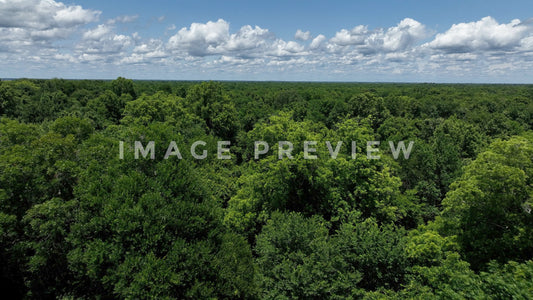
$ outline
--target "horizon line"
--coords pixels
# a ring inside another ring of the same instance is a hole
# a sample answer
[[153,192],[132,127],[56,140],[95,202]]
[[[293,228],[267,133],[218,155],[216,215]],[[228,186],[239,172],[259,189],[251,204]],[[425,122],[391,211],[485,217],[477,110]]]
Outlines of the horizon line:
[[462,85],[533,85],[533,82],[529,83],[511,82],[463,82],[441,81],[429,82],[431,81],[354,81],[332,80],[260,80],[226,79],[143,79],[131,78],[123,76],[119,76],[115,78],[72,78],[50,77],[46,78],[32,77],[0,77],[0,81],[27,80],[51,80],[56,79],[78,81],[88,80],[89,81],[111,81],[121,77],[135,81],[156,81],[179,82],[207,82],[211,81],[218,82],[232,82],[255,83],[334,83],[357,84],[439,84]]

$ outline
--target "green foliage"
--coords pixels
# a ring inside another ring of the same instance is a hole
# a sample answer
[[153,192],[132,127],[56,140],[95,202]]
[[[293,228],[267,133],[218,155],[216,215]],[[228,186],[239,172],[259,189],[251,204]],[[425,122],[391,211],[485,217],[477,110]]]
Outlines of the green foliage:
[[441,195],[445,195],[450,185],[461,173],[461,167],[465,165],[479,153],[486,145],[486,138],[480,131],[478,127],[460,120],[455,117],[451,117],[440,124],[435,130],[433,137],[433,143],[434,155],[436,162],[435,171],[437,178]]
[[533,261],[530,260],[522,264],[511,261],[503,266],[494,262],[489,265],[488,272],[481,272],[480,276],[483,281],[483,288],[486,294],[496,299],[528,299],[533,293]]
[[89,100],[87,107],[89,110],[87,114],[96,124],[98,128],[102,128],[111,124],[117,124],[122,116],[122,112],[124,108],[127,101],[132,99],[128,94],[121,94],[121,96],[117,96],[114,92],[107,90],[98,97],[94,99]]
[[[381,221],[397,221],[405,216],[410,204],[401,202],[399,191],[400,181],[393,173],[385,160],[368,160],[359,145],[357,159],[351,159],[351,140],[360,141],[370,137],[370,129],[352,119],[338,125],[336,133],[309,122],[294,122],[288,113],[283,114],[271,117],[268,125],[260,125],[249,133],[248,144],[254,145],[252,141],[267,141],[273,149],[266,157],[256,162],[251,161],[247,172],[240,177],[241,187],[229,202],[226,217],[226,223],[241,232],[251,235],[255,234],[271,212],[276,210],[300,212],[307,216],[318,214],[335,223],[347,218],[357,211],[361,212],[364,217],[374,216]],[[278,159],[277,141],[290,140],[294,145],[293,159]],[[305,159],[303,152],[303,141],[318,141],[317,154],[320,159]],[[334,149],[339,141],[344,141],[345,146],[340,150],[337,159],[332,159],[325,143],[330,140]]]
[[121,123],[129,126],[134,125],[147,125],[153,122],[165,122],[178,128],[180,132],[191,136],[196,135],[205,130],[202,126],[202,120],[191,112],[184,102],[182,98],[162,92],[158,92],[150,96],[145,94],[141,95],[138,99],[128,102],[124,110],[124,117],[121,121]]
[[220,83],[212,82],[206,82],[193,86],[187,93],[187,102],[193,110],[195,114],[204,120],[207,127],[213,134],[227,140],[232,140],[236,135],[238,128],[238,119],[236,119],[236,110],[233,103],[224,95],[222,86]]
[[27,266],[29,273],[27,280],[29,289],[32,297],[39,298],[47,298],[64,294],[68,291],[72,282],[72,273],[68,267],[68,263],[66,254],[70,251],[70,246],[66,239],[68,235],[70,224],[74,222],[75,212],[78,205],[76,200],[65,201],[59,198],[54,198],[40,204],[35,205],[29,209],[23,218],[23,222],[26,226],[25,232],[26,236],[31,242],[26,246],[30,249],[32,254],[28,258]]
[[[165,298],[237,296],[245,297],[255,292],[252,279],[254,275],[250,249],[243,239],[225,231],[221,222],[222,212],[201,179],[199,173],[184,160],[165,160],[160,156],[150,164],[145,161],[122,161],[106,156],[98,156],[106,153],[102,147],[115,148],[119,141],[96,135],[87,140],[81,153],[85,167],[76,190],[79,205],[67,239],[72,249],[67,254],[68,264],[73,273],[73,283],[69,292],[77,295],[112,296],[137,298],[152,297]],[[180,140],[169,126],[154,124],[145,132],[148,138],[158,141],[169,139]],[[123,128],[109,128],[110,134],[121,136],[126,141],[131,134],[135,140],[136,133]],[[240,276],[230,276],[236,269],[245,272]],[[234,258],[238,252],[239,260]]]
[[405,244],[405,231],[392,225],[384,225],[380,226],[372,219],[368,219],[361,222],[347,222],[341,227],[336,236],[336,242],[341,251],[344,259],[349,266],[362,274],[361,281],[356,285],[365,290],[374,290],[379,288],[398,289],[404,281],[404,278],[407,266],[407,257],[404,251]]
[[498,140],[491,144],[488,150],[479,155],[477,159],[465,168],[464,176],[452,184],[451,189],[443,203],[445,208],[441,220],[443,233],[457,235],[462,252],[475,269],[482,268],[484,264],[493,259],[504,262],[510,259],[515,260],[529,259],[533,249],[533,216],[531,212],[532,201],[533,149],[533,139],[530,135],[514,137],[507,141]]
[[[269,298],[314,299],[528,299],[533,292],[532,144],[533,86],[524,85],[349,84],[341,83],[134,81],[120,77],[112,81],[80,80],[0,80],[0,289],[12,298],[243,299]],[[134,159],[134,141],[155,142],[155,158]],[[388,142],[415,142],[409,158],[393,159]],[[198,161],[189,153],[192,142],[205,140],[208,157]],[[217,141],[230,140],[231,160],[217,160]],[[380,160],[367,160],[366,141],[380,140]],[[278,140],[293,143],[292,158],[278,159]],[[254,159],[254,141],[267,141],[270,151]],[[304,141],[316,141],[314,154],[317,159],[304,158]],[[182,156],[163,158],[171,141],[175,141]],[[343,141],[335,158],[331,157],[338,141]],[[119,142],[124,146],[124,159],[119,159]],[[356,158],[352,157],[352,141],[356,142]]]
[[259,284],[263,291],[260,297],[268,299],[276,299],[280,298],[289,299],[316,298],[340,298],[344,296],[358,293],[357,285],[362,275],[344,260],[341,250],[328,235],[328,229],[324,220],[317,216],[307,219],[296,213],[274,213],[257,238],[256,252],[258,256],[257,262],[260,273]]
[[372,127],[376,129],[390,116],[390,112],[386,106],[383,98],[377,96],[370,93],[364,93],[351,97],[347,102],[347,111],[350,116],[369,117],[372,121]]
[[122,77],[118,77],[118,78],[112,81],[111,82],[111,89],[115,95],[120,96],[124,94],[128,94],[131,98],[135,99],[137,97],[134,88],[133,81],[130,79],[126,79]]
[[[26,289],[24,285],[24,275],[22,267],[25,263],[24,248],[19,246],[20,232],[16,216],[0,212],[0,288],[2,288],[3,292],[14,297],[22,298],[26,294]],[[4,191],[0,189],[0,201],[3,202],[7,196]]]
[[[21,81],[9,82],[3,82],[0,86],[0,115],[4,115],[14,118],[26,118],[30,116],[31,111],[35,111],[29,107],[38,106],[37,98],[40,93],[40,88],[35,84],[27,80],[19,80]],[[31,121],[27,119],[23,119],[26,121]]]
[[52,124],[50,129],[55,132],[60,134],[65,138],[68,134],[72,135],[76,138],[78,142],[88,139],[90,135],[94,132],[94,128],[90,120],[86,119],[79,119],[81,118],[66,116],[68,117],[57,118]]

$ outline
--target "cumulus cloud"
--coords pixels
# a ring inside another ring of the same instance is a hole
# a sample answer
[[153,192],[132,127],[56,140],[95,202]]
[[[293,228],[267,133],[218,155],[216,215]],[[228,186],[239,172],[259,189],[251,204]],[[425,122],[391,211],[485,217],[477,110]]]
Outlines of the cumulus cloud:
[[533,36],[529,36],[525,38],[524,38],[520,41],[520,45],[519,49],[525,51],[533,51]]
[[[84,9],[80,6],[66,6],[62,3],[58,3],[53,1],[46,1],[46,3],[52,3],[58,5],[55,7],[60,7],[60,9],[56,11],[53,17],[55,24],[51,25],[64,26],[75,26],[92,22],[97,21],[99,16],[100,12],[93,11]],[[41,4],[43,1],[41,0]]]
[[309,48],[313,50],[316,49],[320,48],[324,43],[327,39],[324,35],[320,34],[312,40],[309,46]]
[[350,30],[343,29],[335,34],[335,36],[331,39],[331,43],[342,46],[355,45],[359,45],[364,44],[368,36],[368,31],[367,26],[359,25]]
[[249,55],[251,51],[249,50],[259,49],[259,50],[263,49],[268,48],[268,44],[274,39],[274,35],[267,29],[264,29],[258,26],[253,27],[248,25],[242,27],[237,33],[231,34],[227,40],[219,47],[218,46],[220,52],[245,52]]
[[482,51],[503,50],[511,50],[521,45],[527,47],[527,37],[531,35],[532,31],[531,26],[516,19],[506,24],[500,24],[493,18],[489,16],[475,22],[454,24],[450,29],[443,33],[437,34],[434,40],[426,45],[432,48],[450,53],[456,53]]
[[388,52],[403,51],[410,47],[415,46],[417,42],[427,37],[429,33],[425,26],[417,21],[410,18],[404,18],[398,25],[385,30],[383,29],[369,30],[367,26],[361,25],[357,26],[350,30],[344,29],[337,32],[334,37],[330,39],[330,49],[334,50],[345,50],[351,46],[355,47],[355,49],[362,53]]
[[21,28],[0,28],[0,52],[20,52],[22,47],[31,45],[34,43],[31,39],[30,32]]
[[426,29],[425,26],[417,21],[410,18],[404,18],[397,26],[389,28],[386,32],[381,32],[371,36],[371,40],[376,41],[382,46],[382,49],[388,52],[394,51],[403,50],[414,45],[419,41],[427,37],[429,33]]
[[533,20],[513,20],[508,23],[499,23],[490,16],[477,21],[456,24],[438,34],[434,33],[423,24],[411,18],[405,18],[389,28],[370,28],[366,25],[359,25],[346,29],[340,29],[330,36],[318,33],[313,37],[309,31],[297,29],[293,40],[282,39],[266,28],[255,25],[245,25],[239,28],[231,28],[230,23],[222,19],[200,23],[193,23],[180,29],[174,25],[164,28],[159,35],[144,37],[117,23],[135,22],[139,16],[119,16],[98,24],[99,11],[88,10],[76,5],[68,5],[52,0],[22,0],[12,1],[0,0],[0,69],[8,63],[25,61],[51,65],[55,62],[62,62],[66,65],[84,63],[83,67],[90,66],[97,70],[108,63],[113,68],[136,65],[165,67],[175,70],[195,70],[199,72],[216,72],[223,69],[228,74],[257,74],[263,72],[294,72],[324,74],[363,74],[372,73],[387,76],[394,74],[419,74],[424,78],[429,75],[438,73],[449,74],[503,74],[511,71],[533,69]]
[[218,46],[229,39],[229,23],[220,18],[218,21],[214,22],[210,21],[204,24],[202,23],[192,23],[189,28],[184,27],[169,39],[168,45],[170,49],[185,50],[189,55],[198,56],[204,56],[210,54],[210,50]]
[[306,41],[310,39],[311,39],[311,35],[309,31],[303,32],[302,30],[298,29],[295,34],[294,38],[297,40]]
[[299,55],[304,55],[303,51],[304,51],[305,47],[302,45],[294,41],[290,41],[286,42],[282,40],[277,40],[274,45],[273,49],[267,54],[279,57],[287,57]]
[[97,21],[101,12],[92,10],[85,9],[77,5],[66,5],[62,3],[51,0],[20,0],[14,1],[0,0],[0,40],[3,44],[3,51],[12,52],[30,51],[30,47],[44,47],[49,48],[54,41],[68,38],[75,33],[79,26],[91,23]]
[[84,9],[80,6],[76,5],[66,5],[61,2],[57,2],[52,0],[18,0],[14,1],[2,0],[0,3],[0,10],[1,14],[0,23],[0,27],[15,28],[28,28],[44,30],[61,27],[75,26],[97,21],[101,12]]
[[133,64],[144,64],[158,62],[162,61],[169,56],[169,55],[164,46],[164,42],[159,39],[151,39],[146,42],[141,43],[134,47],[129,56],[123,57],[120,61],[120,63]]
[[149,53],[158,50],[162,50],[163,48],[163,43],[161,40],[157,39],[150,39],[149,41],[136,46],[132,51],[135,53]]
[[109,34],[99,40],[93,40],[87,39],[80,43],[77,48],[85,53],[100,54],[110,54],[119,53],[123,51],[128,47],[132,46],[132,38],[129,36],[118,34]]
[[94,28],[89,29],[82,34],[82,38],[76,46],[74,51],[82,62],[92,62],[97,61],[118,62],[122,58],[128,55],[130,48],[135,45],[135,36],[120,34],[116,34],[112,25],[105,24],[101,24]]
[[236,32],[230,34],[229,23],[220,18],[217,22],[210,21],[206,23],[194,23],[188,28],[185,27],[181,29],[174,35],[170,37],[166,47],[173,51],[181,51],[195,57],[201,57],[209,55],[230,55],[242,58],[251,58],[265,55],[280,56],[288,56],[293,55],[304,50],[304,46],[292,41],[287,42],[280,39],[276,39],[275,35],[268,30],[257,26],[246,25],[242,27]]
[[86,40],[99,40],[106,36],[110,34],[112,30],[110,26],[102,24],[101,24],[96,27],[97,28],[90,29],[87,31],[83,33],[83,39]]

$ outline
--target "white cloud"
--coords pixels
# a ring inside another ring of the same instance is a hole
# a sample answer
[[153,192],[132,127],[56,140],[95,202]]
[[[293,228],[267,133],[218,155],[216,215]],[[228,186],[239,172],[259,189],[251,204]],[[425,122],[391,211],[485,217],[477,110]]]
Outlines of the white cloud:
[[294,38],[297,40],[306,41],[312,38],[311,37],[310,31],[303,32],[302,30],[298,29],[295,34]]
[[52,29],[42,30],[30,31],[29,34],[32,40],[36,41],[43,40],[47,40],[51,41],[61,39],[65,39],[67,38],[75,32],[75,29],[71,28],[50,28]]
[[441,50],[445,52],[454,53],[482,51],[505,50],[511,50],[521,45],[527,44],[526,37],[531,35],[533,31],[529,25],[520,23],[520,20],[516,19],[507,24],[500,24],[493,18],[489,16],[475,22],[454,24],[449,30],[444,33],[437,34],[434,40],[426,45],[437,50]]
[[96,27],[88,30],[83,33],[81,41],[75,47],[74,51],[80,59],[80,60],[85,62],[98,61],[104,61],[112,63],[116,63],[120,61],[121,58],[128,56],[131,49],[135,44],[135,36],[120,34],[115,33],[113,28],[111,25],[101,24]]
[[130,36],[115,34],[111,34],[104,37],[100,40],[85,40],[80,43],[77,47],[79,51],[86,53],[95,54],[114,54],[119,53],[124,51],[133,44],[132,38]]
[[56,54],[52,57],[54,57],[54,59],[61,61],[66,61],[70,63],[77,63],[77,59],[73,56],[69,54]]
[[193,23],[176,31],[176,25],[156,25],[162,28],[159,34],[145,37],[115,24],[135,21],[139,16],[119,16],[98,24],[86,25],[96,21],[100,13],[80,7],[50,0],[45,1],[29,0],[10,1],[0,0],[0,70],[8,70],[10,65],[24,70],[21,62],[32,63],[31,67],[44,69],[57,63],[75,66],[80,70],[88,68],[96,70],[107,69],[135,71],[141,64],[143,70],[151,70],[152,74],[164,74],[159,68],[176,72],[192,71],[203,74],[255,74],[259,79],[262,73],[283,74],[315,74],[315,79],[328,79],[320,76],[333,76],[349,80],[348,74],[379,74],[375,78],[386,80],[395,76],[419,76],[424,79],[445,74],[449,76],[502,76],[512,71],[516,74],[533,69],[533,33],[531,21],[522,22],[515,20],[500,24],[490,16],[474,22],[457,24],[435,36],[425,25],[408,17],[389,28],[370,29],[365,24],[346,29],[341,29],[331,36],[318,33],[314,38],[309,31],[297,30],[292,41],[281,39],[268,29],[253,24],[232,29],[228,21],[221,19],[204,23]]
[[160,49],[158,50],[163,49],[163,44],[161,40],[155,39],[150,39],[147,43],[143,43],[135,47],[132,51],[132,52],[137,53],[148,53]]
[[216,63],[223,64],[239,65],[246,64],[249,62],[247,59],[237,58],[230,56],[222,55],[219,60],[216,61]]
[[80,26],[97,21],[101,12],[97,11],[84,9],[80,6],[68,5],[51,0],[22,0],[12,1],[0,0],[0,40],[3,44],[3,51],[19,53],[23,51],[30,53],[36,52],[33,48],[52,47],[52,43],[58,40],[66,39],[73,35]]
[[163,42],[158,39],[150,39],[149,41],[140,44],[134,47],[130,55],[125,57],[120,60],[121,63],[134,64],[159,62],[168,57],[169,55],[164,46]]
[[389,28],[385,33],[375,34],[374,40],[381,40],[382,48],[386,51],[390,52],[391,51],[405,50],[405,49],[414,45],[419,41],[427,37],[428,36],[428,32],[423,24],[422,24],[417,21],[410,18],[404,18],[397,26]]
[[388,53],[385,55],[385,59],[389,61],[402,62],[409,58],[409,56],[404,52],[391,52],[393,53]]
[[533,36],[528,36],[520,41],[520,45],[519,49],[523,51],[533,51]]
[[321,34],[319,35],[313,39],[309,46],[311,50],[312,49],[316,49],[320,48],[327,39],[324,35]]
[[217,48],[214,48],[215,52],[224,53],[228,53],[232,52],[238,56],[247,56],[255,54],[253,53],[259,54],[264,52],[274,40],[274,36],[268,29],[264,29],[258,26],[253,27],[248,25],[242,27],[237,33],[231,34],[227,40]]
[[189,29],[185,27],[181,29],[169,39],[168,45],[170,49],[182,50],[186,51],[189,55],[198,56],[204,56],[210,54],[209,49],[215,48],[229,39],[229,23],[220,18],[217,22],[210,21],[204,24],[202,23],[192,23]]
[[206,23],[194,23],[188,28],[185,27],[179,30],[178,33],[169,38],[167,48],[173,51],[180,51],[195,57],[201,57],[211,55],[230,55],[242,58],[251,58],[265,55],[282,56],[292,55],[304,50],[303,46],[295,42],[286,42],[276,38],[268,29],[264,29],[258,26],[254,26],[246,25],[242,27],[235,33],[230,34],[229,27],[229,23],[224,20],[220,19],[216,22],[210,21]]
[[273,48],[268,54],[275,56],[282,57],[301,55],[305,54],[303,52],[305,48],[304,46],[296,42],[292,41],[286,42],[282,40],[277,40]]
[[471,53],[445,53],[443,54],[436,54],[431,56],[430,59],[434,61],[439,61],[443,62],[448,61],[472,61],[478,59],[479,55],[478,55]]
[[397,25],[386,30],[380,29],[370,31],[367,26],[361,25],[357,26],[350,30],[343,29],[336,33],[334,37],[330,39],[330,43],[329,48],[333,51],[346,50],[349,46],[353,46],[357,50],[362,53],[388,52],[403,51],[413,46],[422,39],[426,38],[429,34],[424,25],[415,20],[409,18],[405,18]]
[[101,12],[84,9],[80,6],[66,5],[61,2],[57,2],[52,0],[18,0],[14,1],[2,0],[0,3],[0,27],[28,28],[44,30],[53,28],[75,26],[97,21]]
[[511,63],[507,62],[505,63],[493,64],[489,66],[489,70],[493,71],[494,72],[498,72],[505,73],[505,71],[512,70],[516,69],[515,68],[515,66]]
[[342,46],[355,45],[359,45],[364,44],[367,37],[368,31],[367,26],[359,25],[350,30],[342,29],[341,31],[337,32],[335,36],[331,39],[331,43]]
[[108,35],[112,32],[112,28],[107,25],[101,24],[96,27],[97,28],[91,29],[83,33],[83,39],[88,40],[99,40],[103,38],[104,36]]
[[0,52],[8,52],[12,51],[15,52],[19,52],[23,46],[29,46],[33,45],[33,41],[31,39],[30,34],[27,30],[20,28],[0,28]]
[[[62,3],[57,3],[61,9],[57,10],[52,18],[56,22],[57,26],[73,26],[90,23],[98,20],[99,12],[84,9],[80,6],[66,6]],[[51,1],[46,1],[46,3],[50,3],[54,4],[57,2]]]

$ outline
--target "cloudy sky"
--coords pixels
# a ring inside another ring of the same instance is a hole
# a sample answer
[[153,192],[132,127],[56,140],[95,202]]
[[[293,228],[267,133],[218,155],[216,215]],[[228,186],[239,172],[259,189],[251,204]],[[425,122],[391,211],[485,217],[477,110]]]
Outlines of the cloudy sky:
[[122,76],[135,79],[218,80],[369,81],[430,82],[488,82],[533,83],[533,1],[499,1],[489,0],[435,1],[431,0],[341,1],[286,0],[282,1],[177,1],[68,0],[0,0],[0,78],[30,77],[35,78],[93,78],[110,79]]

